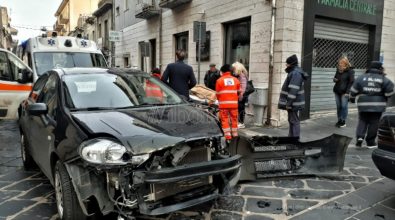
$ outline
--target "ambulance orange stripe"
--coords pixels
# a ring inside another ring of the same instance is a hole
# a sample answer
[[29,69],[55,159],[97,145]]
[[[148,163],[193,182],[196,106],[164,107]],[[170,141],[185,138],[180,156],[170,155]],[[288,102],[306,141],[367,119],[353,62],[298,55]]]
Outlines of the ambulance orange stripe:
[[31,91],[32,87],[31,85],[16,85],[0,83],[0,90],[13,91]]

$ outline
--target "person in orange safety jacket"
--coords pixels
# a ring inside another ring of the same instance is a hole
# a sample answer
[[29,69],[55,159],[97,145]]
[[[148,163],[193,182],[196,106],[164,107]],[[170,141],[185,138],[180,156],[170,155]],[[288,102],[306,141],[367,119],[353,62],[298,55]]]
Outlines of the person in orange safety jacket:
[[[163,94],[162,90],[159,86],[152,82],[148,80],[146,82],[146,89],[145,87],[146,96],[149,97],[157,98],[160,101],[164,100],[163,99]],[[161,77],[161,76],[159,68],[154,68],[151,72],[152,76],[158,78],[160,81]]]
[[236,77],[232,76],[231,72],[232,70],[230,64],[226,64],[220,68],[221,76],[216,83],[216,94],[218,102],[219,108],[219,115],[221,122],[222,128],[226,139],[228,143],[234,137],[238,137],[238,97],[241,91],[240,81]]

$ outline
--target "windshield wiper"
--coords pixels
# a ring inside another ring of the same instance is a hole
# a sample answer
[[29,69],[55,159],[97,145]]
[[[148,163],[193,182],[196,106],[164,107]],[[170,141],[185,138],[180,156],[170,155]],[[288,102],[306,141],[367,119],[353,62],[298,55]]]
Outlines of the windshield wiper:
[[178,104],[176,103],[171,103],[173,104],[167,103],[143,103],[141,104],[140,104],[136,107],[143,107],[158,106],[168,106]]
[[113,110],[117,108],[107,107],[88,107],[86,108],[71,108],[70,111],[91,111],[106,110]]

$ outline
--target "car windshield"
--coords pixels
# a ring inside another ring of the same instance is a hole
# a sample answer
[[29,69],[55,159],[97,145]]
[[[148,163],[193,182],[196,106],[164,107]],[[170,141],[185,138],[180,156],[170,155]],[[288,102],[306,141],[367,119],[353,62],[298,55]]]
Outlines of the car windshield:
[[86,67],[108,67],[102,54],[96,53],[82,53],[60,52],[38,52],[34,54],[35,60],[35,66],[39,76],[47,71],[52,69],[59,68]]
[[146,74],[140,74],[123,76],[111,74],[96,73],[98,74],[87,74],[65,75],[63,78],[64,89],[66,100],[66,106],[74,111],[83,110],[118,109],[125,108],[130,108],[146,106],[173,105],[185,103],[185,102],[176,94],[159,80]]

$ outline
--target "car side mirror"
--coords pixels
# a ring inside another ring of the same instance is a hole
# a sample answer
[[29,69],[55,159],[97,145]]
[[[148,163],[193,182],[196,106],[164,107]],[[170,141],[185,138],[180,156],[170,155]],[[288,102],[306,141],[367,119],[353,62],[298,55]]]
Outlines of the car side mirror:
[[24,84],[33,82],[33,73],[29,70],[26,68],[27,69],[23,69],[18,75],[18,80],[17,78],[18,83]]
[[29,114],[34,116],[38,116],[45,115],[48,113],[48,108],[46,104],[44,103],[37,103],[29,105],[28,104],[28,109],[27,109]]

